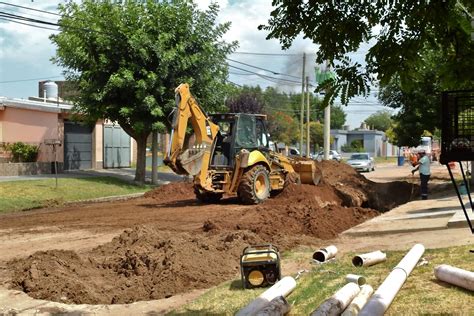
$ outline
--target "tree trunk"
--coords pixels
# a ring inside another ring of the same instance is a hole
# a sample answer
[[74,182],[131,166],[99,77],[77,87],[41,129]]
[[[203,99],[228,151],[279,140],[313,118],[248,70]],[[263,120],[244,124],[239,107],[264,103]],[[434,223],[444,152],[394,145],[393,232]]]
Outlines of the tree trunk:
[[146,152],[147,136],[149,135],[145,135],[141,134],[143,135],[138,135],[135,139],[137,143],[137,161],[135,178],[135,182],[142,184],[145,183],[146,169]]

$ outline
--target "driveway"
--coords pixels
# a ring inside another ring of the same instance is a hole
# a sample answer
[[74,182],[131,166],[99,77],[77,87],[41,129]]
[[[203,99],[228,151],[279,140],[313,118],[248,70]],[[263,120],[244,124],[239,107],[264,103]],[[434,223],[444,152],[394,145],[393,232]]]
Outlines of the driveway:
[[[133,182],[135,175],[135,168],[121,168],[117,169],[108,169],[86,170],[67,171],[57,175],[60,178],[73,178],[96,177],[100,176],[101,177],[106,176],[118,178],[125,181]],[[55,174],[40,174],[42,175],[22,176],[0,176],[0,182],[27,180],[38,180],[50,178],[54,178]],[[170,182],[180,181],[184,181],[186,177],[174,174],[173,172],[158,172],[158,185],[166,184]],[[146,177],[146,181],[151,183],[151,172],[147,170]]]

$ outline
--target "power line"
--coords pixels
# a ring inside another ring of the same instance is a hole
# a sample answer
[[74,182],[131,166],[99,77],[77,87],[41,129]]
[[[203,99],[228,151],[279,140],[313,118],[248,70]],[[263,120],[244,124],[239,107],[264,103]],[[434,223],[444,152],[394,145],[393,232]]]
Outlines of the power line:
[[11,6],[24,9],[29,10],[35,11],[48,14],[59,16],[61,16],[60,14],[48,11],[36,9],[29,7],[22,6],[9,3],[6,3],[2,1],[0,1],[0,4],[7,5],[7,6]]
[[0,19],[3,20],[8,21],[14,23],[20,24],[37,28],[42,29],[48,30],[59,31],[59,29],[50,28],[36,25],[22,22],[13,20],[2,16],[3,15],[0,15]]
[[[53,21],[57,22],[58,20],[56,18],[52,17],[47,17],[43,15],[33,14],[34,13],[21,12],[22,15],[24,15],[36,18],[49,19],[56,19]],[[1,8],[4,10],[10,11],[12,13],[18,13],[18,11],[12,8]]]
[[45,24],[53,26],[59,26],[59,24],[52,22],[41,20],[31,18],[20,15],[18,15],[6,12],[0,11],[0,14],[8,18],[9,18],[26,21],[31,22],[39,23],[41,24]]
[[[10,22],[15,22],[13,20],[17,20],[26,21],[34,23],[43,24],[47,25],[58,26],[62,28],[68,28],[80,30],[89,32],[93,32],[98,34],[102,34],[107,36],[112,39],[116,40],[116,38],[111,34],[104,32],[92,29],[85,28],[55,23],[26,17],[19,15],[12,14],[5,12],[0,11],[0,17],[5,17],[11,19]],[[36,27],[38,26],[22,23],[19,24],[24,24],[29,26]],[[39,27],[40,28],[45,28],[43,27]]]
[[5,81],[1,81],[0,84],[9,83],[22,82],[29,81],[33,81],[45,79],[59,78],[63,78],[63,76],[51,76],[49,77],[34,78],[26,79],[13,80]]
[[275,71],[252,65],[250,64],[238,61],[229,58],[225,58],[229,61],[244,65],[250,67],[261,70],[269,72],[275,75],[287,76],[288,77],[299,79],[300,78],[292,75],[280,73]]
[[232,68],[233,68],[250,73],[261,77],[266,80],[274,82],[273,80],[283,81],[291,83],[296,83],[300,86],[301,82],[288,79],[278,78],[261,74],[251,71],[246,69],[231,65],[227,65]]

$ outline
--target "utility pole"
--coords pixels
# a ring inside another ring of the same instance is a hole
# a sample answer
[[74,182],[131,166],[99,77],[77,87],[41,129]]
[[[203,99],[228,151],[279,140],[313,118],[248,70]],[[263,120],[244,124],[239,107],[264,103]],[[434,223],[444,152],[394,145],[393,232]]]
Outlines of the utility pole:
[[[331,111],[329,103],[325,108],[324,111],[324,129],[323,133],[324,145],[324,160],[328,160],[329,158],[330,137],[330,119]],[[327,72],[328,71],[328,67],[326,62],[326,67],[325,71]]]
[[157,162],[158,140],[157,142],[158,134],[156,130],[153,130],[152,133],[152,184],[156,185],[158,182]]
[[306,125],[306,157],[309,158],[310,158],[310,107],[309,88],[309,76],[306,76],[306,96],[307,100],[306,105],[307,114]]
[[324,111],[324,160],[328,160],[329,158],[330,137],[330,117],[331,113],[330,109],[330,105],[327,105]]
[[302,84],[301,103],[300,123],[300,154],[302,157],[303,149],[303,134],[304,114],[304,101],[305,75],[305,64],[306,58],[305,53],[303,53],[303,57],[302,74]]

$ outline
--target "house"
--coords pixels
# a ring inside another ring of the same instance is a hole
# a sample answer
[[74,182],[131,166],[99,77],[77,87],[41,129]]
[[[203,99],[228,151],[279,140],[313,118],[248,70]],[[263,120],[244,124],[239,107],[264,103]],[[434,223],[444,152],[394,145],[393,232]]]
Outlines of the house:
[[[72,105],[62,101],[57,94],[57,88],[53,85],[46,86],[44,95],[27,99],[19,99],[0,97],[0,144],[22,142],[39,146],[38,162],[48,165],[56,159],[59,163],[59,170],[96,169],[107,168],[130,167],[132,163],[136,161],[136,143],[123,130],[120,126],[108,121],[98,121],[92,126],[85,125],[72,120],[71,115]],[[54,149],[53,143],[61,143]]]
[[339,152],[343,152],[342,147],[349,145],[354,141],[360,141],[365,151],[371,153],[373,157],[397,156],[398,147],[393,145],[387,141],[387,138],[384,132],[376,130],[367,129],[365,125],[364,125],[359,129],[349,131],[348,128],[331,130],[330,133],[334,140],[330,148]]

